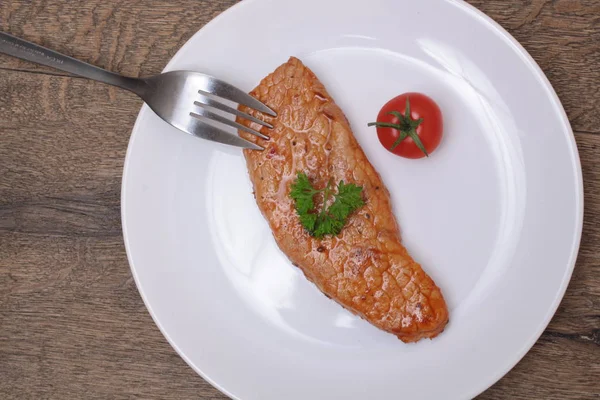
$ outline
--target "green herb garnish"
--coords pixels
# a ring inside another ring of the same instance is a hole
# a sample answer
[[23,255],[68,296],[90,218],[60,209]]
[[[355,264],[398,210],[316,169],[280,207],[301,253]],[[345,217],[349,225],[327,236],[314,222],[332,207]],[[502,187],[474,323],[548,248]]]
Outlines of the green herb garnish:
[[[364,201],[362,198],[362,192],[363,188],[354,184],[345,184],[344,181],[339,181],[335,195],[330,180],[324,189],[315,189],[310,182],[307,175],[302,172],[298,172],[296,180],[291,186],[290,197],[295,200],[296,210],[302,225],[308,231],[311,236],[321,238],[327,235],[338,235],[344,226],[349,215],[354,211],[364,205]],[[322,206],[320,211],[315,210],[314,196],[319,193],[323,194]],[[331,195],[334,195],[334,202],[327,206],[328,199]]]

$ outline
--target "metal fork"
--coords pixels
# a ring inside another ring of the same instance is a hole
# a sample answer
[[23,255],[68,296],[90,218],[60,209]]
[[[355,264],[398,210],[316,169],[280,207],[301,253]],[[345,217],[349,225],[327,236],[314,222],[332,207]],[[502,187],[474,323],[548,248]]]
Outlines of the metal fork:
[[267,140],[268,136],[228,118],[224,115],[232,114],[273,129],[271,124],[241,111],[223,101],[223,99],[246,106],[275,118],[276,113],[264,104],[241,90],[223,81],[201,73],[189,71],[173,71],[145,78],[132,78],[119,75],[5,33],[0,31],[0,52],[8,55],[54,68],[90,79],[116,86],[130,91],[141,97],[156,114],[168,123],[182,131],[204,139],[249,149],[264,150],[261,146],[244,139],[233,133],[219,127],[225,125],[250,133]]

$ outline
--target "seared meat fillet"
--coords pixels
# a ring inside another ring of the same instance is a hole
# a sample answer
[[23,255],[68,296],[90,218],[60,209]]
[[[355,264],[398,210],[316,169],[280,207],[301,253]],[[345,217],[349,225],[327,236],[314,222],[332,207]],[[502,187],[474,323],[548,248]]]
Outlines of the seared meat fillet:
[[[279,247],[289,258],[324,294],[377,327],[395,335],[404,342],[413,342],[423,338],[433,338],[442,332],[448,321],[448,310],[440,290],[433,281],[411,257],[401,243],[399,229],[392,211],[389,192],[357,142],[343,113],[311,70],[299,60],[292,57],[263,80],[250,94],[278,112],[277,118],[259,116],[274,125],[274,129],[269,129],[243,119],[237,121],[269,135],[272,140],[266,141],[240,131],[240,135],[265,147],[264,151],[244,151],[258,206],[268,222]],[[289,193],[299,171],[306,173],[315,187],[322,188],[328,181],[354,183],[363,187],[363,196],[366,204],[351,215],[339,236],[318,239],[310,236],[301,224]],[[242,111],[256,115],[252,110],[241,106]]]

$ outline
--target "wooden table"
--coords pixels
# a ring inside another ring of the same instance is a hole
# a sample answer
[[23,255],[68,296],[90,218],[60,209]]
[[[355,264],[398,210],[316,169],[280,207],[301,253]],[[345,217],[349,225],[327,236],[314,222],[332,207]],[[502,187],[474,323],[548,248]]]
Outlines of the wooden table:
[[[119,198],[122,168],[130,132],[142,102],[130,93],[0,55],[0,399],[173,398],[221,399],[225,397],[195,374],[169,346],[152,321],[141,300],[130,273],[121,234]],[[600,129],[600,0],[469,0],[512,33],[536,59],[556,89],[570,118],[580,151],[585,187],[585,221],[580,253],[571,284],[558,311],[545,333],[522,361],[497,384],[481,395],[480,399],[600,399]],[[4,0],[0,2],[0,29],[109,69],[132,77],[159,73],[183,43],[203,25],[235,2],[231,0],[130,0]]]

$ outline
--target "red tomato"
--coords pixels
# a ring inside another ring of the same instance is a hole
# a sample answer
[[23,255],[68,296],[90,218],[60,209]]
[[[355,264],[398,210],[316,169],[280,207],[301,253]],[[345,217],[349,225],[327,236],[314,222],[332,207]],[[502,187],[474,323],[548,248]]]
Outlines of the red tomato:
[[395,154],[406,158],[417,159],[431,154],[438,146],[441,140],[443,131],[443,121],[440,109],[432,99],[422,93],[405,93],[392,99],[382,107],[377,118],[377,122],[369,123],[369,126],[376,126],[379,140],[386,149]]

